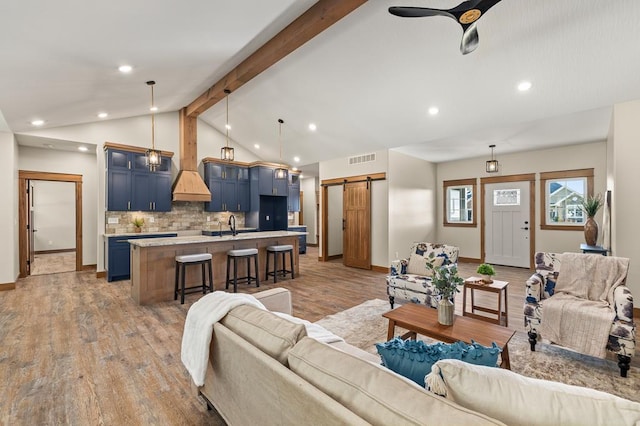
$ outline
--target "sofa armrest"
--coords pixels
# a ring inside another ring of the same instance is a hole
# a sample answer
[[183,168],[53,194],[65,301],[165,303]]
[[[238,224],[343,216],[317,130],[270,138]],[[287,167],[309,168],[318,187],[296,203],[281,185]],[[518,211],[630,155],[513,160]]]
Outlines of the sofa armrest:
[[545,281],[544,277],[538,273],[534,273],[526,282],[525,297],[525,302],[529,304],[537,304],[542,300],[543,296],[544,281]]
[[614,291],[614,305],[617,318],[622,321],[629,322],[633,322],[633,297],[629,288],[623,285],[617,286]]
[[252,295],[263,304],[269,311],[280,312],[292,315],[292,300],[290,290],[283,288],[275,288],[257,292]]

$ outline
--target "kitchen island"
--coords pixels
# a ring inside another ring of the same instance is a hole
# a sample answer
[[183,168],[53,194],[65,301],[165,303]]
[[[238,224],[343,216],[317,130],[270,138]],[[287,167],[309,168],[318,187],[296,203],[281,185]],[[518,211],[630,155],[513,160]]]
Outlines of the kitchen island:
[[[259,272],[260,282],[265,281],[266,257],[266,247],[273,245],[289,244],[294,246],[294,274],[299,275],[299,247],[298,236],[305,233],[286,231],[247,232],[234,236],[229,235],[217,236],[183,236],[164,238],[136,239],[129,240],[131,257],[131,298],[141,305],[170,301],[174,300],[175,266],[175,256],[200,253],[212,253],[214,290],[225,290],[227,251],[235,249],[258,248]],[[187,287],[201,282],[201,267],[187,268],[186,281]],[[239,269],[244,270],[244,262],[239,265]]]

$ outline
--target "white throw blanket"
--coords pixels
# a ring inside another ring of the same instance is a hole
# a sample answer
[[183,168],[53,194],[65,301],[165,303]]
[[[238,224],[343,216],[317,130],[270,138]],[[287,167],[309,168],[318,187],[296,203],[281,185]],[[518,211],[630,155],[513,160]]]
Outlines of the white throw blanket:
[[[202,386],[204,383],[214,324],[220,320],[232,309],[240,305],[249,304],[265,310],[265,306],[252,295],[237,293],[229,293],[221,291],[217,291],[204,296],[193,304],[189,310],[185,322],[181,351],[181,359],[197,386]],[[304,325],[308,336],[324,343],[331,343],[344,341],[342,338],[332,333],[321,326],[302,319],[297,318],[287,314],[278,312],[271,312],[292,322]]]
[[573,253],[564,253],[561,257],[561,264],[554,296],[543,302],[543,318],[539,330],[542,337],[555,343],[588,355],[602,358],[606,358],[606,347],[611,326],[615,316],[613,293],[616,287],[623,284],[627,276],[628,259],[595,255],[588,255]]
[[240,305],[249,304],[262,309],[266,309],[263,304],[254,297],[248,294],[234,293],[229,293],[221,291],[215,291],[204,296],[193,304],[188,311],[184,328],[181,351],[181,359],[197,386],[202,386],[204,382],[214,324],[224,317],[230,310]]

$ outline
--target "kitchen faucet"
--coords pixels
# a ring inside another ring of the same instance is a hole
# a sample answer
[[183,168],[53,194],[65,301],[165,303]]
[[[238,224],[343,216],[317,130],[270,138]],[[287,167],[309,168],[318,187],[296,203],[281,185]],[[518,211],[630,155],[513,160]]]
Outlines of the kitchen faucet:
[[228,226],[229,225],[231,230],[232,236],[236,236],[237,235],[236,226],[236,220],[234,214],[230,215],[228,222]]

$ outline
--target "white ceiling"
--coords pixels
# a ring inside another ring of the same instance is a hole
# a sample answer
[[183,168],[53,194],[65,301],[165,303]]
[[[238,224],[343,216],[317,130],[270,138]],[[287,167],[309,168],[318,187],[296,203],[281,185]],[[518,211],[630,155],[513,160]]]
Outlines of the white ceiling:
[[[279,160],[277,118],[283,118],[283,161],[295,165],[291,157],[298,154],[301,166],[329,159],[391,148],[436,162],[490,155],[488,144],[496,144],[496,154],[606,139],[613,104],[640,98],[640,2],[636,0],[502,0],[478,21],[479,48],[466,56],[459,53],[461,27],[446,17],[403,19],[388,14],[387,7],[397,5],[453,8],[458,0],[371,0],[229,96],[231,138],[268,162]],[[96,113],[106,110],[112,119],[147,114],[149,90],[144,82],[153,78],[159,111],[177,110],[189,103],[311,5],[314,0],[249,0],[238,2],[216,0],[87,2],[79,0],[60,0],[56,2],[1,2],[0,7],[0,110],[10,130],[18,134],[33,131],[30,121],[40,117],[48,128],[97,120]],[[224,133],[225,110],[223,101],[200,117]],[[524,78],[534,83],[530,93],[519,93],[515,87]],[[116,68],[124,62],[135,66],[131,75],[121,75]],[[434,118],[427,113],[429,106],[438,106],[441,112]],[[315,133],[306,128],[311,121],[319,126]]]

